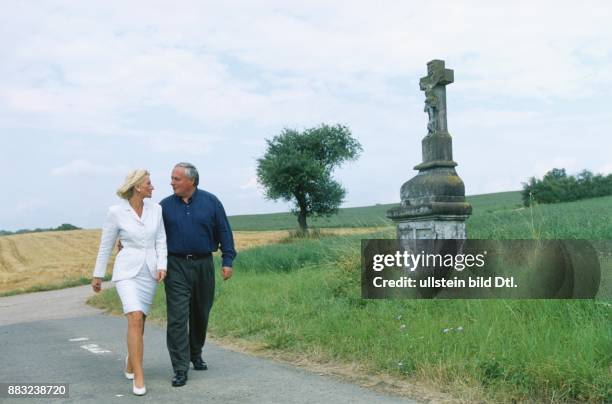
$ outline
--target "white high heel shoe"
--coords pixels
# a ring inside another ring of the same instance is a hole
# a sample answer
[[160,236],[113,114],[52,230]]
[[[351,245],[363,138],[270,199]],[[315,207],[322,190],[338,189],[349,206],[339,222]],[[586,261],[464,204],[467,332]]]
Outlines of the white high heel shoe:
[[126,356],[125,362],[124,374],[127,379],[132,380],[134,379],[134,373],[129,373],[125,371],[126,367],[127,369],[128,361],[128,356]]
[[135,382],[133,379],[133,394],[138,396],[142,396],[146,394],[146,386],[140,387],[136,387]]

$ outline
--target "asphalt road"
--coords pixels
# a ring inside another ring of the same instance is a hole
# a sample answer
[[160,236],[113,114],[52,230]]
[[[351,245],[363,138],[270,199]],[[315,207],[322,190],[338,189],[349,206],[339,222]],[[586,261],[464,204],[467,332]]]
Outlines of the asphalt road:
[[228,350],[207,342],[203,355],[210,368],[206,371],[190,370],[188,384],[179,388],[172,387],[170,383],[172,372],[168,353],[165,344],[165,330],[159,326],[148,323],[145,333],[145,349],[144,360],[147,395],[141,398],[131,394],[131,382],[123,377],[122,368],[126,350],[125,344],[126,322],[124,318],[106,315],[84,303],[92,293],[89,286],[0,298],[0,383],[52,382],[69,384],[69,399],[0,398],[2,403],[49,402],[73,402],[120,403],[130,401],[176,403],[204,402],[209,403],[399,403],[414,402],[376,392],[329,377],[323,376],[284,364]]

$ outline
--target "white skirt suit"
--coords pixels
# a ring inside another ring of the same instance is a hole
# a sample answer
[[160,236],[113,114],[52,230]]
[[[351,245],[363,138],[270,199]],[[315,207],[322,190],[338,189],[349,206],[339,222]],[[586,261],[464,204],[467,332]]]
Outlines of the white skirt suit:
[[147,315],[157,287],[156,276],[158,270],[167,270],[167,253],[166,238],[162,215],[162,209],[160,205],[145,201],[141,218],[126,200],[121,203],[110,207],[103,227],[100,246],[93,275],[100,278],[104,277],[109,258],[118,238],[123,247],[115,259],[112,279],[122,302],[124,313],[140,311]]

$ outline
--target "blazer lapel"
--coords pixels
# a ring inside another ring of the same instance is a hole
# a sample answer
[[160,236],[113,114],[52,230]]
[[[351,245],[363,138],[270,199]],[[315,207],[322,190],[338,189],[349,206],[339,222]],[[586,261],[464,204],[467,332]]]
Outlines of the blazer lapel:
[[147,203],[144,203],[143,208],[142,214],[141,219],[140,217],[142,223],[146,222],[147,216],[149,212],[149,207]]
[[146,203],[143,207],[142,217],[139,217],[128,201],[125,201],[125,209],[130,212],[132,216],[138,223],[143,224],[145,223],[143,221],[144,219],[146,207]]

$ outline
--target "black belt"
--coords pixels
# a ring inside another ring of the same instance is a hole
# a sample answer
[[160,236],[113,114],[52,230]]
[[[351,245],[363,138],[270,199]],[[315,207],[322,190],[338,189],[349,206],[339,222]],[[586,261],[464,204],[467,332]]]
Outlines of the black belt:
[[198,254],[184,254],[172,253],[168,253],[169,257],[170,256],[176,257],[188,260],[195,260],[204,259],[210,257],[211,257],[212,253]]

